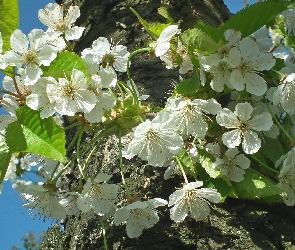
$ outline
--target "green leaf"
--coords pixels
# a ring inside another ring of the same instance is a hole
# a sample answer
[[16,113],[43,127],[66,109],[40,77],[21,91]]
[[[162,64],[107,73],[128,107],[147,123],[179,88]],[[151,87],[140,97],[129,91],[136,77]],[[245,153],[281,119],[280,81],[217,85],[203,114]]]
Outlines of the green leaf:
[[221,200],[225,200],[226,197],[232,197],[236,198],[235,190],[233,188],[230,181],[229,181],[222,177],[224,176],[219,176],[219,178],[211,178],[210,176],[202,166],[201,164],[197,164],[196,169],[198,177],[198,179],[203,181],[204,182],[204,186],[207,187],[215,189],[220,193],[223,199]]
[[220,41],[220,43],[216,43],[210,36],[206,34],[202,31],[199,29],[195,28],[186,31],[181,34],[180,38],[183,44],[187,45],[189,51],[197,52],[207,55],[205,54],[210,54],[214,52],[223,45]]
[[166,18],[166,19],[168,23],[169,24],[173,24],[173,20],[169,14],[166,7],[162,6],[159,8],[158,9],[158,13],[165,18]]
[[200,30],[204,33],[210,37],[217,43],[221,42],[219,41],[224,41],[225,44],[224,33],[219,29],[215,27],[208,25],[204,24],[200,19],[194,27]]
[[6,146],[5,138],[4,136],[0,134],[0,184],[1,184],[5,176],[12,154],[9,149],[7,145]]
[[131,6],[130,9],[134,15],[135,15],[146,30],[155,40],[158,38],[158,35],[157,35],[150,30],[150,28],[151,26],[136,12]]
[[215,179],[216,178],[221,176],[222,175],[220,171],[217,169],[213,168],[212,162],[216,161],[215,160],[215,158],[209,153],[204,149],[198,148],[199,158],[199,160],[202,166],[208,174],[211,177]]
[[281,144],[280,140],[278,138],[274,139],[268,138],[269,137],[264,137],[264,140],[261,149],[265,156],[271,160],[274,163],[283,155],[285,154],[285,151]]
[[3,50],[4,52],[10,49],[10,37],[13,32],[18,28],[19,16],[18,4],[18,0],[1,0],[0,3],[0,31],[2,35],[3,43]]
[[196,179],[197,179],[197,175],[194,164],[193,163],[191,157],[186,150],[183,150],[177,157],[181,164],[184,169],[185,172],[188,173]]
[[225,23],[220,26],[219,29],[222,33],[228,29],[232,29],[239,30],[242,34],[242,38],[249,36],[260,28],[268,23],[273,19],[279,14],[284,11],[288,9],[288,7],[293,1],[266,1],[264,2],[260,2],[249,6],[240,11],[233,16]]
[[65,136],[64,131],[61,127],[57,125],[52,117],[45,119],[40,119],[40,112],[32,110],[28,106],[24,106],[19,108],[16,113],[18,120],[8,125],[6,132],[6,141],[9,148],[12,152],[29,152],[41,155],[51,159],[56,160],[62,162],[66,162],[65,153],[66,155],[65,144]]
[[87,79],[89,80],[89,77],[86,64],[83,59],[79,57],[76,53],[67,51],[63,51],[65,52],[60,52],[52,63],[47,67],[42,67],[43,73],[42,77],[51,76],[57,78],[65,78],[65,73],[67,73],[71,75],[71,71],[75,69],[78,70],[82,71]]
[[168,24],[156,23],[152,25],[151,24],[148,31],[152,33],[153,34],[158,38],[164,29],[170,25]]
[[199,84],[195,82],[193,78],[189,78],[182,81],[176,86],[175,91],[177,93],[183,95],[188,95],[188,94],[197,92],[197,91],[199,88]]
[[264,198],[275,195],[280,194],[280,190],[275,186],[277,184],[262,174],[253,169],[249,168],[245,170],[244,180],[240,182],[236,183],[233,182],[232,184],[237,193],[239,198],[252,199],[260,198]]

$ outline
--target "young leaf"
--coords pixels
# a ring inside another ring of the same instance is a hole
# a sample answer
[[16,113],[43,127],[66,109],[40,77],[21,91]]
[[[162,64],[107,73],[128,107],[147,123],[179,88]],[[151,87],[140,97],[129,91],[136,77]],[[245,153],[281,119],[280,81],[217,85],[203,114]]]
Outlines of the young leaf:
[[252,199],[258,198],[258,199],[276,195],[280,193],[280,191],[275,185],[277,184],[265,176],[261,174],[255,170],[250,168],[249,168],[245,170],[244,180],[240,182],[236,183],[232,183],[233,186],[237,193],[239,198]]
[[157,35],[150,30],[150,28],[151,26],[136,12],[131,6],[130,9],[132,12],[138,19],[145,29],[155,40],[157,39],[159,35]]
[[222,24],[219,28],[222,33],[228,29],[232,29],[239,30],[242,34],[242,38],[246,37],[250,35],[269,22],[282,12],[288,9],[288,7],[293,1],[277,1],[279,2],[271,1],[266,1],[264,2],[260,2],[249,6],[240,11],[230,18],[226,23]]
[[223,45],[222,42],[218,43],[217,43],[209,36],[202,31],[198,29],[194,28],[186,31],[181,34],[180,38],[182,42],[182,43],[187,45],[189,51],[197,52],[207,55],[205,54],[210,54],[214,52]]
[[224,40],[225,41],[223,32],[221,32],[221,30],[215,27],[208,25],[204,24],[200,19],[194,27],[200,30],[204,33],[209,36],[217,43]]
[[200,86],[195,83],[193,78],[189,78],[182,81],[178,84],[175,90],[176,93],[183,95],[185,95],[196,92]]
[[10,37],[13,32],[18,28],[19,17],[18,4],[18,0],[3,0],[1,1],[0,2],[0,31],[2,36],[3,42],[3,48],[2,48],[4,52],[10,49]]
[[165,18],[166,18],[166,19],[168,23],[169,24],[173,24],[173,20],[169,14],[166,7],[162,6],[159,8],[158,9],[158,13]]
[[83,72],[86,78],[88,77],[89,78],[86,64],[82,58],[81,58],[76,54],[74,52],[64,51],[65,52],[60,52],[55,59],[50,65],[49,67],[42,67],[43,73],[42,77],[49,76],[64,78],[65,77],[63,73],[61,72],[70,72],[74,69],[79,70]]
[[198,148],[199,158],[200,162],[202,166],[209,175],[210,177],[215,179],[216,178],[221,176],[221,174],[219,170],[213,168],[212,163],[213,162],[215,161],[214,157],[204,149],[202,149]]
[[65,147],[65,135],[63,129],[57,125],[52,117],[45,119],[40,119],[40,112],[32,110],[28,106],[23,106],[17,110],[16,114],[18,119],[14,122],[8,125],[6,132],[6,141],[9,148],[12,152],[29,152],[38,154],[54,160],[64,162],[66,161],[65,156],[66,152]]
[[5,138],[4,136],[0,134],[0,184],[1,184],[5,176],[12,154],[9,149],[5,142]]

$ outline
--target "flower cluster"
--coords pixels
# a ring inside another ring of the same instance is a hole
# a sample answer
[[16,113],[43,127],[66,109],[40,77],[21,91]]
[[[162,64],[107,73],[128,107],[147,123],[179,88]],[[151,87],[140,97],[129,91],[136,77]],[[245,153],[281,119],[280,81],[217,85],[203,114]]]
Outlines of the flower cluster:
[[[239,197],[256,197],[255,190],[247,190],[247,194],[242,193],[251,177],[256,178],[268,189],[267,195],[290,206],[295,205],[295,148],[291,146],[295,140],[295,98],[294,94],[295,70],[293,44],[287,45],[288,35],[294,33],[294,9],[285,11],[282,16],[286,26],[263,27],[246,37],[236,29],[222,30],[218,43],[214,44],[216,37],[211,38],[205,28],[183,31],[176,25],[165,25],[161,32],[155,31],[155,39],[149,47],[130,54],[126,47],[104,37],[98,37],[89,48],[85,48],[79,56],[72,51],[71,41],[80,38],[85,28],[75,26],[75,21],[81,15],[78,6],[70,6],[66,12],[59,4],[49,4],[39,12],[39,20],[48,27],[47,31],[34,29],[27,36],[20,30],[14,31],[10,38],[11,50],[2,53],[2,40],[0,36],[0,69],[4,70],[8,66],[15,66],[15,72],[4,77],[1,104],[8,114],[0,117],[0,150],[4,156],[5,173],[0,175],[3,181],[10,180],[32,214],[37,214],[56,220],[62,220],[69,216],[78,216],[82,213],[88,216],[100,218],[116,225],[126,224],[127,235],[131,238],[139,237],[145,229],[151,228],[160,221],[159,210],[166,206],[173,221],[179,223],[189,216],[198,221],[205,219],[210,213],[211,204],[223,201],[230,192]],[[169,69],[179,67],[179,73],[183,75],[163,108],[149,106],[144,103],[148,96],[141,93],[130,74],[130,61],[133,56],[143,51],[159,58]],[[131,193],[125,179],[123,157],[129,160],[137,156],[157,171],[158,167],[166,168],[164,179],[168,181],[176,175],[182,175],[184,179],[177,190],[171,190],[168,202],[162,198],[140,197]],[[123,183],[117,184],[112,183],[112,175],[101,172],[95,166],[95,171],[88,171],[91,156],[99,144],[110,136],[116,136],[119,147],[119,168]],[[77,168],[77,183],[67,190],[61,190],[60,180],[72,168],[74,161]],[[66,143],[64,137],[65,131],[76,127],[74,139],[64,148],[60,149],[58,144]],[[11,143],[15,126],[22,132],[21,146]],[[24,173],[36,173],[41,182],[35,183],[25,180]],[[84,131],[95,134],[90,141],[81,142]],[[118,79],[126,71],[128,79],[126,83]],[[66,159],[65,152],[72,152],[72,159]],[[118,194],[121,189],[126,191],[126,198]],[[23,115],[23,109],[27,112],[29,119]],[[65,130],[64,123],[70,124]]]

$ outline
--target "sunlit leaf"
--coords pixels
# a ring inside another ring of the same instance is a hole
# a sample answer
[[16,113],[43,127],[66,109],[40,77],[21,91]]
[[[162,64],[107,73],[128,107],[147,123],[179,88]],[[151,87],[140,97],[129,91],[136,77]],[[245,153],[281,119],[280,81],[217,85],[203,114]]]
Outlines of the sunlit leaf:
[[65,136],[64,131],[61,127],[57,125],[52,117],[44,119],[40,119],[40,112],[32,110],[25,105],[17,110],[16,114],[18,120],[8,125],[6,133],[6,141],[9,148],[12,152],[29,152],[41,155],[54,160],[65,162]]
[[10,49],[10,37],[13,32],[18,28],[19,19],[18,0],[1,0],[0,3],[0,31],[2,35],[3,43],[3,51],[6,51]]
[[4,136],[0,134],[0,184],[1,184],[5,176],[12,154],[9,149],[5,141],[5,137]]

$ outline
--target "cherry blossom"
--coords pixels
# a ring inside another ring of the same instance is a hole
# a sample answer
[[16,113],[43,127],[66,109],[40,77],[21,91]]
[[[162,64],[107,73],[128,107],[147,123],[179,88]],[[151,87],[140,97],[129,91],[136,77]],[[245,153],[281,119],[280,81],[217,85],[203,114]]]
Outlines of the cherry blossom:
[[114,225],[118,225],[122,223],[126,223],[126,229],[128,237],[133,238],[139,237],[142,233],[143,229],[152,227],[159,221],[159,217],[155,209],[160,206],[165,206],[168,202],[165,200],[158,198],[153,199],[149,199],[148,201],[136,201],[128,205],[117,210],[114,216]]
[[67,41],[72,40],[79,39],[82,35],[85,28],[83,27],[74,26],[75,21],[80,15],[80,10],[78,6],[71,6],[69,7],[66,15],[64,15],[64,11],[63,6],[55,3],[48,3],[44,9],[39,10],[38,15],[40,21],[45,25],[49,27],[47,33],[53,32],[60,35],[63,34]]
[[10,43],[13,50],[8,52],[5,55],[5,60],[9,65],[21,67],[21,66],[25,65],[24,71],[21,73],[21,77],[25,84],[29,85],[33,85],[38,79],[41,75],[42,71],[39,66],[44,65],[49,66],[52,61],[56,58],[56,53],[51,47],[46,44],[47,37],[44,31],[39,29],[34,29],[28,34],[28,38],[21,30],[15,30],[10,39]]
[[170,212],[170,218],[176,222],[182,222],[188,215],[198,221],[205,219],[210,213],[209,202],[218,203],[221,201],[221,195],[216,190],[209,188],[198,188],[203,185],[203,181],[197,181],[195,182],[191,182],[184,185],[182,189],[176,191],[169,196],[169,202],[168,206],[171,207]]
[[261,146],[261,141],[258,136],[257,132],[264,131],[268,131],[273,124],[272,117],[268,112],[264,112],[258,115],[251,117],[251,113],[253,112],[253,108],[250,104],[246,102],[247,103],[238,103],[235,108],[234,112],[226,108],[221,110],[216,116],[216,120],[220,125],[233,130],[226,132],[222,135],[222,140],[225,145],[230,148],[234,148],[240,145],[242,140],[242,147],[245,153],[249,154],[253,154],[257,152]]

